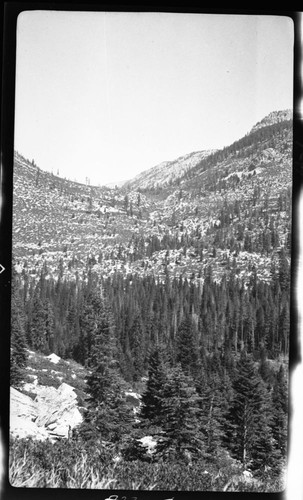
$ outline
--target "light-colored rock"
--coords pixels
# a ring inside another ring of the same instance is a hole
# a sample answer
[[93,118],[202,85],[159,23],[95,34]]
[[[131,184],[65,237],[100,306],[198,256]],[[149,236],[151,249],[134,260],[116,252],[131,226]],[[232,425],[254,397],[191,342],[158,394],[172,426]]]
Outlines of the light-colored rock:
[[[36,406],[33,400],[28,396],[23,394],[14,388],[12,387],[10,391],[11,407],[13,406],[14,412],[17,415],[21,417],[28,418],[32,421],[36,416]],[[11,414],[12,417],[12,411]]]
[[11,387],[10,394],[10,431],[13,436],[21,438],[26,437],[32,437],[41,440],[47,439],[48,435],[46,429],[40,428],[37,425],[35,421],[37,417],[37,407],[34,401],[28,396]]
[[136,407],[140,406],[141,402],[141,398],[140,394],[136,393],[132,391],[125,391],[126,401],[132,405],[132,406]]
[[33,379],[33,381],[31,382],[27,382],[23,384],[23,389],[26,391],[34,393],[37,393],[38,380],[38,376],[34,374],[30,374],[27,376]]
[[82,416],[78,408],[77,401],[77,397],[72,387],[65,383],[62,383],[59,388],[40,386],[36,386],[37,394],[34,402],[30,397],[23,394],[17,390],[11,387],[10,410],[10,431],[12,435],[22,437],[31,436],[37,439],[43,440],[48,438],[52,439],[56,437],[68,437],[69,430],[82,422]]
[[244,470],[243,473],[244,476],[247,477],[251,478],[252,477],[252,473],[248,470]]
[[43,426],[47,427],[51,424],[58,423],[57,427],[52,431],[67,438],[69,427],[73,428],[82,421],[82,417],[77,407],[77,397],[72,387],[66,383],[62,383],[58,389],[51,387],[47,387],[37,395],[35,402],[37,403],[39,410],[39,414],[36,422],[38,426]]
[[31,437],[35,439],[43,441],[50,438],[50,436],[48,432],[45,428],[41,428],[36,425],[36,423],[30,420],[18,417],[14,415],[10,420],[10,428],[11,434],[15,437],[22,438],[26,438]]
[[62,359],[60,357],[53,353],[46,357],[46,358],[51,361],[51,362],[55,364],[60,363],[58,362]]
[[55,430],[57,426],[57,423],[55,422],[53,423],[49,423],[47,426],[47,431],[49,431],[50,432]]
[[155,451],[157,445],[157,441],[151,436],[145,436],[137,440],[141,442],[141,443],[146,449],[146,453],[151,454],[153,454]]

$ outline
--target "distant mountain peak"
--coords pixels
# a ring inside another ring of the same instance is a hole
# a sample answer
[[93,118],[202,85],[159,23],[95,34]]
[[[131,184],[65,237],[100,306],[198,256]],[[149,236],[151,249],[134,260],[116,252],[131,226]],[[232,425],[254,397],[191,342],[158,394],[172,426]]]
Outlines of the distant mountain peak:
[[160,186],[163,187],[168,186],[178,181],[186,172],[194,167],[203,159],[211,154],[216,150],[203,150],[189,153],[179,157],[177,159],[170,161],[165,161],[147,170],[142,172],[135,177],[124,184],[124,187],[135,189],[152,189]]
[[284,109],[286,110],[273,111],[271,112],[267,115],[260,121],[255,124],[251,130],[250,133],[254,132],[259,129],[266,126],[272,125],[279,122],[290,120],[293,118],[293,111],[290,109]]

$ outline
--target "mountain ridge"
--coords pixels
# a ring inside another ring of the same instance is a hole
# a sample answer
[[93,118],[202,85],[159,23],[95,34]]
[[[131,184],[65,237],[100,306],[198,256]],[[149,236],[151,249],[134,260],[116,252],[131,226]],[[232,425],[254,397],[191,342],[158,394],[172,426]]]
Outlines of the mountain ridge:
[[147,189],[156,188],[159,186],[168,186],[171,184],[176,182],[184,173],[192,168],[200,161],[216,150],[210,149],[212,150],[204,150],[190,153],[183,155],[172,161],[165,161],[151,168],[140,173],[130,180],[125,182],[122,187],[129,189]]
[[273,111],[268,114],[262,119],[253,126],[249,133],[251,133],[265,126],[284,121],[292,120],[293,118],[293,113],[291,109],[282,109],[284,110]]
[[[225,148],[217,149],[209,149],[185,154],[173,160],[161,162],[160,164],[145,170],[123,184],[122,187],[128,189],[137,189],[145,191],[157,189],[157,187],[167,187],[171,185],[180,183],[181,179],[192,169],[198,166],[201,161],[205,160],[210,156],[225,149]],[[292,119],[292,111],[289,109],[271,112],[253,126],[246,136],[251,134],[259,130],[264,127]]]
[[[272,257],[277,258],[277,249],[289,240],[291,199],[292,131],[291,122],[280,120],[282,114],[278,112],[271,115],[271,124],[263,119],[263,125],[230,146],[205,157],[174,183],[150,189],[114,189],[84,185],[58,177],[44,171],[15,152],[13,242],[14,256],[20,272],[35,277],[44,267],[52,277],[62,274],[69,280],[90,268],[99,275],[107,276],[116,273],[160,276],[164,280],[166,272],[173,277],[195,275],[194,282],[199,283],[199,276],[208,264],[213,265],[218,279],[226,272],[224,261],[232,258],[235,252],[241,276],[245,274],[245,264],[257,265],[259,275],[268,280],[268,266]],[[264,253],[264,234],[268,240],[267,249]],[[268,216],[264,223],[262,213],[268,209]],[[180,158],[191,158],[193,152]]]
[[[282,491],[284,486],[276,481],[278,470],[284,478],[287,443],[287,368],[289,348],[291,225],[292,122],[274,116],[229,146],[201,158],[193,165],[190,153],[181,168],[177,162],[178,177],[156,185],[162,172],[154,172],[150,188],[113,189],[79,184],[45,172],[16,153],[14,168],[13,225],[13,263],[11,313],[11,386],[11,416],[10,479],[14,486],[84,487],[83,480],[97,468],[98,488],[119,487],[128,489],[195,490],[225,489],[231,481],[237,491],[247,491],[247,483],[241,489],[235,477],[235,466],[252,480],[257,477],[258,491]],[[242,437],[243,418],[249,434],[249,444],[244,440],[234,446],[232,433]],[[200,480],[201,464],[209,481]],[[223,482],[216,482],[229,464]],[[29,435],[42,440],[20,439]],[[251,399],[248,419],[246,403]]]

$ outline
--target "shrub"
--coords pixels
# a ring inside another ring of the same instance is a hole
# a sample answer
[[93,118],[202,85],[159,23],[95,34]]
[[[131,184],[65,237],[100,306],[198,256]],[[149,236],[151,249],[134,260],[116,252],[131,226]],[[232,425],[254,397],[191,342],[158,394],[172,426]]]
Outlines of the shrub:
[[30,439],[12,439],[10,445],[10,464],[9,475],[11,484],[16,487],[102,489],[189,491],[212,491],[273,492],[282,491],[284,487],[283,477],[268,470],[265,476],[253,477],[246,478],[243,474],[243,466],[223,452],[214,464],[202,459],[189,463],[182,461],[167,462],[160,459],[157,463],[138,460],[128,461],[124,459],[114,464],[113,458],[120,450],[108,443],[102,441],[86,443],[79,438],[70,440],[61,439],[54,443],[47,441],[41,442]]
[[55,443],[48,441],[41,442],[30,439],[24,439],[18,440],[12,439],[10,445],[10,467],[9,472],[10,482],[13,486],[18,487],[83,488],[110,488],[116,481],[113,476],[112,468],[109,464],[104,466],[96,453],[91,454],[84,448],[82,442],[61,440]]

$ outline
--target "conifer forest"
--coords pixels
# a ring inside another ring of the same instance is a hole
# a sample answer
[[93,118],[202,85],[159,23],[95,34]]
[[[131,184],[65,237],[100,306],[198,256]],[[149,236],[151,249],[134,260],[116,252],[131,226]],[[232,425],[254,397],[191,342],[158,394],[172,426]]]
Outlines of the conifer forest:
[[67,433],[50,434],[51,424],[43,427],[44,439],[11,427],[10,448],[10,481],[14,486],[118,490],[278,492],[285,488],[288,434],[288,368],[290,321],[290,277],[292,192],[291,179],[292,123],[290,112],[274,112],[244,137],[227,148],[195,154],[192,167],[184,167],[184,159],[178,159],[173,166],[148,172],[116,188],[84,185],[44,171],[43,167],[15,152],[13,224],[13,266],[11,312],[11,385],[15,396],[29,405],[38,403],[39,389],[55,391],[64,383],[74,388],[79,421],[75,425],[71,419]]

